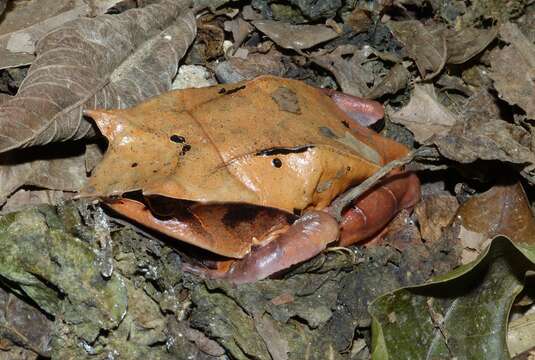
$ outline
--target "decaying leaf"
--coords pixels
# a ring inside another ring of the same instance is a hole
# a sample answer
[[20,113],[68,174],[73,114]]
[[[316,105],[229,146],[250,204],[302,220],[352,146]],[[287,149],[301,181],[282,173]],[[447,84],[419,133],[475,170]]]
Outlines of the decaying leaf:
[[425,79],[430,79],[439,74],[446,63],[448,55],[447,50],[446,39],[444,35],[444,29],[437,25],[433,27],[423,25],[420,21],[414,20],[406,21],[391,21],[386,24],[395,36],[404,46],[408,54],[415,62],[422,78]]
[[333,39],[339,36],[339,34],[331,28],[324,25],[294,25],[272,20],[257,20],[252,22],[255,27],[280,46],[288,49],[301,50],[310,48],[316,45]]
[[265,54],[257,53],[248,54],[245,58],[235,57],[231,57],[227,60],[218,63],[215,68],[215,72],[218,79],[221,83],[234,83],[246,80],[250,80],[262,75],[267,75],[282,76],[286,69],[282,56],[279,52],[274,49]]
[[417,84],[411,94],[410,102],[405,107],[394,113],[389,113],[389,118],[394,122],[403,124],[414,134],[415,138],[418,142],[423,143],[434,135],[442,135],[448,132],[456,122],[456,116],[448,109],[439,102],[436,96],[434,88],[432,84],[427,84],[423,85]]
[[492,69],[490,76],[494,81],[494,86],[505,100],[512,104],[516,104],[525,111],[528,118],[535,119],[535,45],[524,36],[516,24],[510,23],[506,23],[501,26],[500,31],[500,36],[511,44],[501,49],[498,48],[493,50],[490,57]]
[[145,98],[156,95],[170,87],[172,77],[176,74],[179,60],[187,49],[195,33],[194,17],[186,10],[189,1],[175,1],[167,0],[141,9],[132,9],[116,16],[104,15],[93,18],[78,19],[51,32],[41,39],[36,50],[38,57],[32,65],[16,96],[0,107],[0,153],[20,147],[81,138],[94,133],[92,124],[82,118],[82,108],[87,107],[128,107]]
[[452,223],[453,220],[459,206],[458,202],[454,196],[447,194],[434,194],[432,195],[423,197],[422,201],[419,202],[415,208],[415,212],[417,216],[420,227],[422,238],[429,242],[437,241],[441,238],[443,229]]
[[[40,355],[46,357],[50,355],[49,343],[52,335],[52,321],[47,318],[40,310],[26,303],[16,296],[7,292],[2,288],[0,288],[0,319],[1,351],[3,352],[10,349],[14,345],[22,347],[31,351],[36,355]],[[13,354],[7,351],[8,357]]]
[[[49,31],[67,22],[81,17],[101,15],[120,0],[92,0],[91,3],[81,0],[42,0],[38,1],[14,1],[10,11],[5,14],[0,22],[0,69],[29,64],[35,59],[35,45],[40,38]],[[0,10],[6,4],[7,0],[0,2]]]
[[482,51],[493,41],[497,34],[499,28],[495,27],[496,28],[488,29],[466,28],[456,32],[448,32],[446,37],[447,47],[447,62],[450,64],[461,64],[471,59]]

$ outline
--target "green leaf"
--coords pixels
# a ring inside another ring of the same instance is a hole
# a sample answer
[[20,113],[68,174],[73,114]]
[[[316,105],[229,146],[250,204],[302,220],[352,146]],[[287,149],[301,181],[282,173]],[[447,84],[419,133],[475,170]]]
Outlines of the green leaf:
[[436,278],[424,285],[402,288],[379,297],[370,304],[369,310],[373,320],[372,325],[373,359],[481,359],[508,359],[509,355],[506,342],[507,323],[512,303],[523,288],[525,272],[535,269],[535,245],[514,244],[506,237],[498,236],[478,259],[447,274]]

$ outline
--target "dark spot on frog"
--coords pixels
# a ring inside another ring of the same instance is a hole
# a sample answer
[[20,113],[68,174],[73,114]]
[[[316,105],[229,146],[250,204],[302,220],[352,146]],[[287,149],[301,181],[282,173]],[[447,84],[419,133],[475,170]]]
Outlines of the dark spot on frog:
[[187,144],[184,144],[181,150],[180,155],[183,156],[189,151],[191,150],[191,145]]
[[177,143],[183,143],[185,142],[185,138],[184,137],[179,135],[173,134],[170,138],[171,141]]
[[346,171],[349,172],[351,171],[351,167],[349,166],[347,166]]
[[224,88],[221,88],[218,92],[219,94],[223,94],[228,95],[235,93],[246,88],[246,87],[247,86],[244,85],[228,90]]
[[305,146],[300,146],[291,148],[285,147],[277,147],[261,150],[254,154],[257,156],[265,156],[282,155],[286,155],[296,153],[302,153],[314,147],[313,145],[307,145]]
[[349,123],[347,121],[343,120],[341,122],[343,125],[344,126],[347,128],[350,128]]
[[135,162],[131,164],[131,167],[134,168],[138,166],[138,164],[139,163]]
[[274,165],[277,169],[278,168],[282,167],[282,161],[278,158],[274,158],[272,161],[273,167]]
[[331,130],[331,129],[327,127],[322,126],[318,128],[321,134],[322,135],[329,138],[334,139],[340,138]]

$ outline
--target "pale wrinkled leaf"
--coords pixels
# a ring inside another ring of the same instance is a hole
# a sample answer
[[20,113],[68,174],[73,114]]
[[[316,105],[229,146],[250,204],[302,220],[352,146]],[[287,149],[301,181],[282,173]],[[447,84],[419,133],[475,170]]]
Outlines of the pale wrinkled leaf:
[[446,63],[447,53],[446,41],[443,29],[438,26],[432,27],[425,26],[420,22],[416,20],[410,20],[406,21],[391,21],[386,24],[395,36],[403,45],[408,54],[415,62],[422,78],[426,79],[430,79],[440,73]]
[[0,22],[0,69],[30,64],[35,59],[35,46],[38,40],[49,31],[60,26],[65,23],[80,17],[101,15],[120,0],[93,0],[89,3],[83,0],[40,0],[38,1],[14,1],[9,11],[5,14]]
[[416,85],[411,95],[410,102],[404,107],[398,111],[389,115],[393,122],[404,124],[414,135],[416,140],[422,143],[434,135],[446,134],[456,122],[456,116],[438,101],[432,84],[426,84],[424,85]]
[[85,183],[86,178],[85,159],[84,152],[85,146],[78,146],[49,149],[42,149],[36,152],[31,149],[15,152],[11,151],[0,155],[0,205],[6,201],[8,196],[22,185],[26,185],[35,186],[48,189],[68,191],[78,191]]
[[316,45],[335,38],[339,36],[337,32],[330,28],[324,25],[294,25],[282,22],[269,20],[258,20],[252,22],[255,27],[280,46],[284,48],[299,50],[307,49]]
[[144,99],[158,94],[168,89],[177,70],[178,62],[187,49],[195,34],[195,21],[192,14],[185,10],[189,2],[167,0],[141,9],[133,9],[116,16],[104,15],[93,18],[84,18],[67,24],[47,34],[39,43],[36,51],[38,56],[32,65],[16,96],[0,107],[0,151],[4,152],[14,148],[82,138],[94,134],[94,129],[91,123],[82,118],[82,109],[87,108],[122,108],[130,106]]
[[528,118],[535,119],[535,46],[526,38],[515,24],[507,23],[500,28],[500,36],[511,44],[503,49],[495,49],[491,54],[491,61],[492,71],[489,76],[494,80],[494,85],[502,97],[509,103],[519,105],[526,113]]

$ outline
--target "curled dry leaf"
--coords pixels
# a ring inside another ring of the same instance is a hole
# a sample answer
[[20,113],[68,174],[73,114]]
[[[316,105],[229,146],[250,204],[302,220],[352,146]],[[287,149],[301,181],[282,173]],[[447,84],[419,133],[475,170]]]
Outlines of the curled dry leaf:
[[498,29],[497,27],[490,29],[466,28],[456,32],[452,31],[448,31],[446,36],[447,50],[447,62],[450,64],[459,64],[464,63],[484,50],[495,38],[497,34]]
[[334,51],[327,53],[320,51],[311,56],[312,61],[329,71],[334,75],[343,92],[347,94],[363,97],[368,93],[369,89],[366,83],[372,83],[374,79],[372,75],[362,67],[362,63],[367,59],[363,51],[352,45],[343,45],[337,47]]
[[255,27],[280,46],[284,48],[298,50],[307,49],[324,42],[335,38],[339,36],[339,34],[331,28],[324,25],[294,25],[282,22],[270,20],[257,20],[252,22]]
[[407,21],[391,21],[386,24],[392,32],[396,39],[402,43],[408,55],[414,60],[423,79],[430,79],[440,73],[446,63],[447,55],[446,39],[444,35],[444,29],[438,25],[432,26],[425,26],[420,22],[416,20],[409,20]]
[[32,65],[16,96],[0,107],[0,153],[24,146],[48,144],[52,142],[79,139],[94,133],[92,124],[82,118],[82,109],[87,108],[124,108],[146,98],[159,94],[170,87],[172,77],[176,74],[179,60],[187,49],[195,34],[195,22],[192,14],[187,11],[188,1],[175,1],[168,0],[140,9],[133,9],[116,16],[104,15],[90,19],[86,18],[69,23],[49,33],[39,42],[36,50],[38,57]]
[[414,134],[415,138],[418,142],[423,143],[434,135],[441,135],[447,133],[456,122],[456,116],[448,109],[439,102],[436,96],[434,86],[430,84],[419,85],[417,84],[412,92],[409,103],[399,111],[389,114],[390,119],[394,122],[403,124]]
[[489,76],[494,80],[494,85],[502,97],[511,104],[515,104],[522,108],[526,113],[528,117],[535,120],[535,45],[524,36],[516,24],[506,23],[500,27],[500,36],[511,44],[501,49],[494,49],[491,54],[491,61],[492,71]]
[[366,97],[371,99],[375,99],[387,94],[394,94],[406,87],[410,78],[410,74],[406,68],[401,64],[395,64],[389,71],[381,80],[378,84],[373,87],[367,94]]
[[505,235],[514,242],[518,242],[535,244],[535,218],[530,208],[528,200],[524,191],[520,183],[508,185],[503,185],[495,186],[486,192],[472,197],[460,207],[458,213],[462,226],[469,230],[483,235],[485,239],[489,239],[499,235]]

